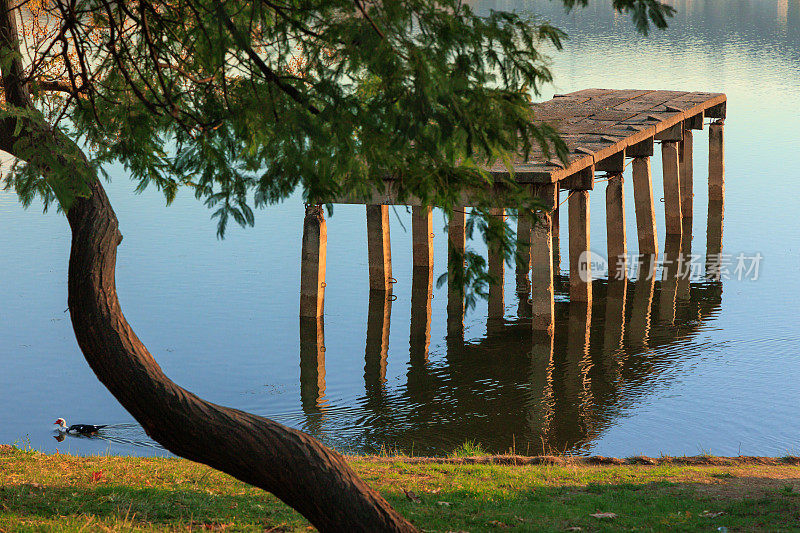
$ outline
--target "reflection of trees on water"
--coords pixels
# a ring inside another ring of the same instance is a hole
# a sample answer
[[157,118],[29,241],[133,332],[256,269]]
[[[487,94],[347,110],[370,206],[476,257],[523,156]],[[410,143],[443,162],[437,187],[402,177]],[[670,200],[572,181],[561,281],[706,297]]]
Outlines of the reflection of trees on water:
[[[381,292],[373,292],[370,297],[364,370],[365,394],[357,407],[328,410],[324,396],[324,347],[319,328],[303,329],[301,347],[301,390],[307,430],[315,434],[326,434],[328,442],[367,452],[384,445],[419,454],[440,454],[469,439],[479,442],[491,452],[504,452],[515,446],[517,453],[583,452],[621,415],[667,378],[668,371],[691,353],[687,344],[703,322],[713,318],[721,304],[722,288],[719,282],[686,282],[676,279],[677,268],[664,268],[658,280],[652,261],[640,266],[640,274],[635,281],[594,281],[592,308],[557,301],[555,337],[534,337],[523,310],[521,318],[493,320],[484,338],[469,343],[453,337],[447,340],[445,360],[428,362],[431,316],[429,279],[417,272],[412,285],[412,309],[408,367],[405,386],[387,390],[385,379],[391,299]],[[665,247],[666,258],[680,250],[680,240]],[[683,346],[676,353],[666,349],[680,342]],[[561,279],[556,286],[568,287],[568,280]]]

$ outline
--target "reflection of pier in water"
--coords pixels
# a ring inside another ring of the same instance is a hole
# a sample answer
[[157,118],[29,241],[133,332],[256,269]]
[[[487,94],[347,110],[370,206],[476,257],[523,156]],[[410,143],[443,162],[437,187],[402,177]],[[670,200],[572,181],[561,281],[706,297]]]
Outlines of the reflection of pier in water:
[[676,343],[689,344],[705,321],[712,318],[721,305],[722,291],[720,281],[690,282],[686,299],[672,300],[672,283],[645,275],[635,280],[595,281],[593,306],[556,301],[556,335],[550,336],[531,331],[530,316],[494,321],[484,338],[471,342],[448,338],[444,361],[428,362],[428,337],[414,330],[414,324],[430,323],[429,298],[416,298],[412,291],[410,350],[405,384],[386,390],[385,376],[391,301],[375,290],[370,295],[364,374],[364,399],[356,414],[346,409],[329,418],[324,415],[329,407],[324,398],[324,352],[308,348],[322,345],[323,339],[306,328],[301,333],[301,368],[323,368],[317,372],[300,372],[306,428],[313,433],[337,434],[355,448],[369,434],[368,450],[376,443],[386,443],[419,453],[435,453],[472,439],[499,453],[516,445],[518,453],[540,453],[544,451],[579,451],[585,448],[629,408],[665,379],[665,375],[681,358],[664,348]]
[[[452,279],[459,268],[463,268],[465,211],[459,207],[448,214],[447,362],[443,365],[428,365],[430,338],[433,265],[431,208],[407,197],[401,203],[390,180],[368,199],[338,199],[366,205],[370,295],[364,370],[366,406],[372,416],[369,431],[383,442],[434,442],[443,435],[457,443],[472,438],[497,447],[512,434],[521,437],[529,451],[576,449],[594,439],[622,407],[635,400],[638,388],[652,382],[669,357],[655,350],[692,334],[700,322],[721,304],[719,274],[724,208],[724,143],[725,95],[668,91],[621,91],[593,89],[565,95],[535,106],[537,118],[557,124],[571,152],[566,166],[534,154],[532,161],[514,161],[515,179],[545,206],[536,213],[517,212],[517,289],[522,320],[505,320],[503,258],[490,242],[488,264],[494,282],[489,285],[487,337],[479,343],[464,343],[464,292]],[[301,277],[301,397],[310,432],[324,424],[325,403],[323,315],[327,235],[321,207],[309,206],[304,225]],[[400,396],[389,394],[385,386],[391,304],[393,299],[388,206],[399,203],[412,204],[413,273],[411,302],[410,361],[407,385]],[[692,284],[686,258],[691,257],[693,205],[693,130],[703,129],[705,117],[714,119],[709,128],[708,195],[706,282]],[[590,262],[589,199],[597,171],[606,172],[606,225],[610,281],[593,281]],[[628,281],[623,178],[626,158],[631,158],[639,260],[636,282]],[[650,160],[656,141],[661,141],[666,231],[660,280],[656,279],[658,251]],[[562,279],[559,272],[559,190],[567,191],[569,276]],[[504,169],[491,169],[499,180],[488,192],[492,216],[506,216],[502,180],[509,177]],[[554,287],[565,287],[569,303],[556,302]],[[476,198],[465,192],[463,206]]]

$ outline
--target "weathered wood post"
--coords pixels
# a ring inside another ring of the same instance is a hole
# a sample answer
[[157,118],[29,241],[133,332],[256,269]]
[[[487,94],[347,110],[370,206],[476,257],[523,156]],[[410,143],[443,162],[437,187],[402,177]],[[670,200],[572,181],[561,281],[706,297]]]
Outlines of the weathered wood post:
[[709,128],[709,150],[708,193],[709,197],[707,221],[707,236],[706,275],[710,278],[718,281],[720,277],[724,213],[724,174],[725,170],[724,157],[724,123],[721,119],[711,124]]
[[687,226],[691,232],[691,221],[693,218],[693,133],[691,129],[685,128],[683,134],[683,139],[680,143],[679,149],[680,165],[680,171],[681,213],[683,221],[684,230]]
[[543,210],[539,211],[531,233],[531,259],[532,265],[531,282],[531,308],[532,330],[552,334],[554,326],[554,281],[552,238],[552,224],[551,211],[557,204],[557,184],[543,184],[538,189],[540,198],[545,206]]
[[392,291],[391,251],[389,227],[389,205],[366,205],[368,252],[369,280],[370,290],[385,291]]
[[531,237],[531,233],[533,217],[530,211],[519,209],[517,213],[517,230],[516,235],[517,241],[516,274],[516,292],[522,295],[526,295],[530,293],[530,286],[529,275],[531,268],[531,253],[530,249]]
[[324,303],[326,260],[327,236],[326,225],[321,205],[308,205],[305,213],[301,251],[301,281],[300,316],[316,318],[324,315]]
[[634,189],[635,212],[636,216],[639,254],[655,257],[658,255],[658,249],[653,196],[651,164],[649,157],[637,157],[633,159],[632,174]]
[[410,325],[410,359],[413,364],[427,361],[430,342],[430,333],[432,314],[432,308],[431,304],[433,281],[433,270],[426,267],[415,267],[412,272],[411,316]]
[[326,387],[324,332],[324,318],[320,317],[300,317],[300,385],[301,403],[304,413],[318,412],[323,405]]
[[592,299],[591,283],[592,277],[591,266],[589,261],[590,251],[590,229],[589,190],[572,190],[568,199],[569,253],[570,271],[569,275],[570,289],[570,301],[591,305]]
[[422,267],[432,269],[433,267],[433,231],[432,208],[428,206],[412,206],[412,231],[413,265],[414,268]]
[[[488,273],[494,281],[489,285],[488,306],[488,318],[491,320],[502,319],[505,313],[504,298],[504,257],[501,249],[496,243],[488,242]],[[489,208],[489,215],[500,219],[505,223],[505,208]]]
[[664,256],[662,263],[662,279],[659,306],[659,319],[670,324],[674,323],[676,311],[676,301],[679,272],[682,270],[681,259],[681,234],[673,235],[668,234],[665,239]]
[[653,255],[643,255],[639,258],[636,280],[634,284],[634,293],[631,308],[631,316],[628,331],[628,338],[632,343],[647,347],[651,321],[651,311],[656,279],[655,278],[657,263]]
[[667,235],[680,235],[682,231],[681,193],[680,176],[680,171],[677,142],[669,141],[663,141],[662,147],[663,181],[665,213],[665,229]]
[[464,288],[463,283],[465,243],[465,207],[457,207],[451,212],[448,227],[448,291],[447,314],[447,326],[448,336],[456,338],[463,338],[464,328]]
[[554,286],[560,272],[561,257],[560,240],[560,212],[558,192],[560,188],[556,187],[555,207],[552,211],[550,216],[551,222],[551,230],[552,252],[553,260]]
[[609,178],[606,189],[606,218],[607,240],[607,257],[609,268],[608,276],[609,280],[625,280],[627,276],[627,252],[625,218],[623,180],[623,176],[620,174]]

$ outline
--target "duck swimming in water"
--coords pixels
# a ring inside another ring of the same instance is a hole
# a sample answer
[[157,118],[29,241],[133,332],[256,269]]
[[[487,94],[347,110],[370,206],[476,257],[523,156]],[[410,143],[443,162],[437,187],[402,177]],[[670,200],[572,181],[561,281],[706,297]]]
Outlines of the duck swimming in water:
[[60,427],[56,428],[61,432],[65,433],[83,435],[92,435],[97,433],[101,429],[107,427],[107,425],[99,425],[77,424],[69,426],[68,427],[64,418],[59,418],[53,423]]

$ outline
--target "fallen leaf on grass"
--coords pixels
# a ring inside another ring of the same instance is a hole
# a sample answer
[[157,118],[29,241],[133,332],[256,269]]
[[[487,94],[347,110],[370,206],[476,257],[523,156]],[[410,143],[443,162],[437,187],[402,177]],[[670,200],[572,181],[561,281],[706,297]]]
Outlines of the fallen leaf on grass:
[[97,471],[92,473],[91,478],[91,482],[95,483],[102,479],[104,474],[104,471]]
[[575,527],[570,527],[565,530],[568,531],[573,531],[577,532],[582,531],[584,530],[580,527],[574,526]]
[[25,487],[36,490],[43,490],[43,486],[41,484],[34,482],[30,483],[25,483],[20,486]]
[[415,503],[421,503],[421,499],[420,498],[417,494],[412,491],[409,491],[405,489],[402,489],[409,500]]
[[437,501],[437,504],[441,506],[445,506],[449,507],[451,504],[450,502],[442,501]]
[[704,512],[699,515],[702,517],[710,518],[714,518],[724,514],[724,512],[713,512],[706,510]]
[[589,516],[599,519],[613,519],[618,517],[615,513],[605,512],[603,513],[598,513],[590,514]]
[[496,520],[493,520],[488,522],[490,525],[501,528],[505,528],[508,527],[506,524],[500,521]]

